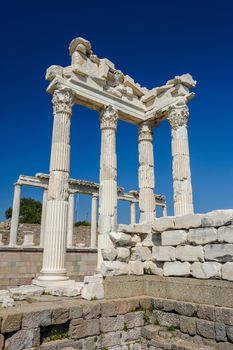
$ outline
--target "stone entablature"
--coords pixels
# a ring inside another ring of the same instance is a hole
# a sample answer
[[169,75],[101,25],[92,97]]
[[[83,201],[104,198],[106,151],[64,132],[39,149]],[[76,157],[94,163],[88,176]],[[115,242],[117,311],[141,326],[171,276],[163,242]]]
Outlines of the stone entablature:
[[[233,281],[233,210],[226,210],[222,211],[214,211],[207,214],[192,214],[181,217],[169,217],[157,219],[152,225],[119,225],[117,233],[110,233],[110,238],[115,246],[102,251],[104,262],[102,265],[102,272],[104,276],[123,275],[129,274],[134,275],[152,274],[163,276],[178,276],[183,277],[190,276],[200,279],[221,279]],[[150,238],[152,233],[152,239],[148,241],[148,235]]]

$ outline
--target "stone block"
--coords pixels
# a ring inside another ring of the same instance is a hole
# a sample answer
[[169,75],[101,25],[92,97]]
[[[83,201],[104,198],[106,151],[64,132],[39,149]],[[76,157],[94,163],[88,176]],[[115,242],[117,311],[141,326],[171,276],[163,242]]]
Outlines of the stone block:
[[119,315],[115,317],[104,317],[100,318],[100,331],[103,332],[103,333],[116,331],[123,330],[124,326],[124,317],[123,315]]
[[222,265],[222,279],[229,280],[229,281],[233,281],[233,262],[228,262]]
[[131,235],[123,233],[124,232],[110,232],[110,234],[109,235],[112,241],[115,245],[120,247],[121,246],[127,246],[127,247],[131,246],[131,242],[132,240]]
[[174,309],[178,314],[186,316],[191,316],[195,315],[195,314],[197,310],[197,305],[193,303],[184,302],[180,301],[174,301],[173,304]]
[[130,255],[130,249],[125,247],[120,247],[118,248],[117,249],[117,260],[121,261],[122,262],[128,262]]
[[220,342],[218,343],[219,347],[218,350],[233,350],[233,344],[232,344],[228,342]]
[[165,312],[159,310],[155,310],[153,313],[153,319],[158,321],[161,326],[165,326],[167,327],[173,325],[179,327],[180,321],[180,316],[173,313]]
[[191,317],[184,316],[180,316],[180,328],[181,332],[186,333],[193,336],[196,334],[196,319]]
[[215,317],[217,322],[226,324],[227,325],[233,326],[233,309],[231,308],[216,307],[215,310]]
[[133,234],[147,234],[151,233],[152,226],[149,224],[140,223],[138,224],[128,225],[122,224],[118,225],[118,232],[128,233]]
[[31,348],[37,346],[39,346],[40,342],[40,331],[38,328],[36,329],[20,330],[8,338],[5,343],[5,349],[16,350],[23,350],[27,348]]
[[180,244],[184,244],[186,242],[187,238],[187,232],[183,230],[173,230],[169,231],[166,231],[161,234],[161,242],[162,246],[176,246]]
[[187,262],[180,262],[177,261],[173,262],[165,262],[163,268],[163,272],[164,276],[186,276],[190,275],[190,264]]
[[155,261],[174,261],[175,259],[175,248],[171,246],[156,246],[152,248],[152,260]]
[[204,228],[190,229],[187,236],[188,242],[197,245],[201,245],[209,243],[212,243],[217,241],[217,231],[216,229],[211,227],[212,228]]
[[174,228],[177,229],[185,229],[196,228],[201,227],[201,223],[202,215],[198,214],[186,214],[188,215],[174,217]]
[[211,339],[215,339],[215,324],[214,322],[198,319],[196,321],[197,333],[205,338]]
[[134,340],[140,340],[141,338],[141,327],[136,327],[131,329],[130,329],[126,331],[123,331],[121,337],[122,342],[130,342]]
[[162,218],[155,219],[152,225],[152,231],[155,232],[162,232],[168,230],[170,230],[174,228],[174,222],[173,217],[160,217]]
[[127,328],[130,329],[136,327],[140,327],[144,326],[144,313],[141,311],[138,311],[134,312],[128,313],[124,315],[124,321]]
[[146,261],[151,260],[152,256],[150,248],[145,246],[138,245],[137,246],[131,249],[131,258],[129,258],[133,261],[137,260],[140,261]]
[[27,313],[24,313],[22,319],[22,329],[35,328],[42,326],[47,326],[52,324],[52,318],[51,320],[52,313],[51,309],[47,309],[45,310],[35,311]]
[[203,279],[215,278],[217,279],[221,278],[221,272],[222,264],[215,262],[206,262],[202,263],[198,262],[196,262],[191,265],[191,273],[193,277]]
[[187,245],[183,246],[177,246],[175,249],[175,257],[177,260],[186,261],[191,261],[189,262],[198,261],[204,261],[204,254],[203,247],[201,246],[194,246]]
[[163,274],[163,269],[155,263],[151,261],[145,261],[144,264],[144,270],[145,274],[149,274],[158,275],[162,276]]
[[4,342],[4,337],[1,333],[0,335],[0,350],[3,350]]
[[101,316],[104,317],[116,316],[117,314],[115,304],[111,301],[103,301],[103,303],[102,301],[100,305],[101,307]]
[[14,313],[12,314],[4,315],[2,320],[1,329],[1,333],[7,333],[14,332],[20,329],[21,328],[22,314],[23,313]]
[[203,216],[202,221],[202,226],[205,227],[219,227],[231,223],[233,219],[233,210],[231,209],[227,209],[229,210],[216,210],[208,213]]
[[226,328],[226,332],[228,337],[233,344],[233,327],[231,326],[227,326]]
[[216,322],[215,325],[215,339],[218,341],[227,341],[226,330],[226,326],[222,323]]
[[72,306],[71,308],[70,306],[69,313],[69,317],[70,319],[74,319],[81,318],[83,313],[82,308],[81,306]]
[[100,329],[99,320],[97,319],[91,319],[85,320],[81,319],[77,319],[75,320],[71,320],[71,321],[69,329],[69,337],[73,339],[78,339],[90,336],[96,336],[100,334]]
[[100,304],[98,302],[92,301],[93,302],[89,302],[83,305],[83,315],[84,319],[89,319],[98,318],[100,315]]
[[73,285],[75,286],[67,286],[51,287],[47,287],[45,290],[46,293],[56,296],[63,296],[74,297],[80,295],[81,295],[81,291],[83,287],[83,283],[81,282],[77,282]]
[[112,276],[125,275],[129,274],[129,265],[126,263],[120,261],[116,261],[110,262],[105,261],[105,262],[101,264],[101,274],[104,276]]
[[218,228],[218,241],[222,243],[222,242],[229,243],[233,243],[233,225],[228,225],[230,226],[223,226]]
[[94,276],[88,276],[84,277],[84,286],[81,293],[82,297],[83,298],[89,300],[98,299],[96,300],[102,299],[104,298],[104,294],[103,279],[102,275],[96,275]]
[[215,307],[210,305],[201,304],[199,305],[198,306],[197,313],[197,317],[201,319],[212,321],[215,321]]
[[143,275],[144,273],[144,266],[143,262],[139,261],[130,261],[128,265],[129,265],[129,274],[134,275]]
[[52,324],[62,324],[66,323],[69,319],[69,309],[67,308],[62,307],[60,308],[54,309],[52,312]]
[[15,288],[9,288],[10,296],[15,300],[25,300],[28,298],[33,297],[37,297],[42,295],[44,291],[44,288],[33,285],[24,285],[26,286],[22,286]]
[[101,250],[101,251],[103,259],[104,260],[108,261],[112,261],[115,260],[115,259],[117,255],[117,250],[113,247],[107,247]]
[[205,260],[212,260],[220,262],[228,262],[233,261],[233,244],[209,244],[204,247]]
[[2,303],[6,297],[10,297],[10,292],[7,290],[0,290],[0,303]]
[[2,303],[2,307],[4,308],[13,307],[15,304],[14,299],[10,297],[5,297]]
[[107,349],[112,346],[116,346],[121,344],[121,332],[119,331],[116,332],[102,333],[99,338],[97,345],[98,350],[99,349],[103,349],[103,348]]

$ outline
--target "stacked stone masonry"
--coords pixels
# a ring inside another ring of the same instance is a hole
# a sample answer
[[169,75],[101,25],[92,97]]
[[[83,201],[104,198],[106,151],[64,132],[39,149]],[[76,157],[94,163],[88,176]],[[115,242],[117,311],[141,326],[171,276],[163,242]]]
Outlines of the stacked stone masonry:
[[110,236],[114,246],[103,251],[104,262],[102,265],[102,274],[108,276],[129,274],[136,275],[151,274],[165,276],[190,276],[200,279],[221,279],[233,281],[233,210],[226,210],[211,212],[207,214],[190,214],[179,217],[166,217],[155,220],[152,225],[119,225],[118,232],[111,232]]
[[0,310],[0,349],[17,350],[30,350],[34,349],[47,350],[75,349],[90,350],[98,349],[107,350],[142,350],[147,349],[154,350],[159,349],[188,350],[192,349],[219,350],[233,349],[233,310],[229,308],[217,307],[209,305],[181,302],[169,299],[151,298],[146,296],[98,301],[86,301],[68,298],[64,300],[45,296],[36,299],[18,303],[15,308]]

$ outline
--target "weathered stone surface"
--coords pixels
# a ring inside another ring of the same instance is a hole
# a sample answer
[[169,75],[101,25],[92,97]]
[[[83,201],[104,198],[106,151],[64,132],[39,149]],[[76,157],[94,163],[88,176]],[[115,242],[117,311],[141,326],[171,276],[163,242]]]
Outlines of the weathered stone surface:
[[1,333],[0,335],[0,350],[2,350],[4,345],[4,337]]
[[99,338],[98,345],[100,349],[103,348],[110,348],[108,347],[119,345],[121,342],[121,332],[119,331],[116,332],[102,333]]
[[145,274],[151,274],[158,275],[162,276],[163,274],[163,269],[160,267],[156,265],[157,264],[151,261],[145,261],[144,264],[144,270]]
[[188,215],[174,217],[174,225],[175,229],[185,229],[196,228],[201,226],[201,223],[202,215],[198,214],[186,214]]
[[82,293],[81,291],[82,298],[89,300],[95,299],[99,300],[104,298],[104,295],[103,278],[101,274],[93,276],[88,276],[84,277],[84,286],[82,289]]
[[195,335],[196,333],[196,319],[194,318],[189,317],[185,316],[180,316],[180,328],[181,332],[188,333],[190,335]]
[[23,313],[15,313],[13,314],[9,314],[3,317],[2,322],[1,328],[1,332],[4,333],[13,332],[19,330],[21,326],[22,314]]
[[197,304],[179,301],[173,303],[174,307],[174,309],[178,314],[186,316],[193,316],[196,312],[197,308]]
[[52,312],[52,324],[62,324],[66,323],[69,319],[69,310],[67,308],[63,307],[55,309]]
[[83,305],[83,315],[84,319],[90,319],[99,317],[101,311],[100,308],[100,304],[98,302],[94,302],[94,300],[92,303],[88,303]]
[[131,244],[132,239],[130,235],[122,232],[110,232],[110,234],[109,235],[114,244],[116,244],[118,246],[130,246]]
[[118,232],[121,232],[133,234],[147,234],[151,233],[151,224],[138,223],[140,224],[126,225],[122,224],[118,225]]
[[216,322],[215,325],[215,339],[218,341],[227,341],[226,332],[226,326],[222,323]]
[[71,307],[70,307],[69,311],[70,319],[74,319],[81,318],[83,313],[82,308],[81,306],[73,306]]
[[117,250],[113,247],[107,247],[103,249],[102,248],[101,252],[104,260],[111,261],[115,260],[115,259],[117,255]]
[[226,324],[227,325],[233,326],[233,309],[231,308],[216,307],[215,312],[216,321],[222,323]]
[[64,287],[66,286],[54,287],[47,287],[44,292],[55,296],[63,296],[74,297],[80,295],[83,287],[83,283],[81,282],[76,282],[74,286],[70,286]]
[[46,309],[46,310],[35,311],[23,314],[22,323],[22,327],[23,329],[30,328],[37,328],[37,327],[50,325],[52,323],[51,319],[52,315],[52,313],[50,309]]
[[152,248],[152,260],[157,261],[174,261],[175,259],[175,248],[171,246],[156,246]]
[[78,339],[89,336],[95,336],[100,334],[100,330],[99,321],[98,319],[91,319],[85,320],[81,319],[77,319],[75,320],[71,320],[69,331],[69,336],[73,339]]
[[230,281],[233,281],[233,262],[228,262],[222,265],[222,278]]
[[175,249],[175,257],[177,260],[186,261],[191,261],[189,262],[196,261],[204,261],[204,256],[203,247],[201,246],[194,246],[187,245],[183,246],[177,246]]
[[231,342],[233,342],[233,327],[229,326],[228,327],[227,325],[226,330],[227,335]]
[[190,264],[187,262],[180,262],[177,261],[173,262],[165,262],[163,268],[163,272],[164,276],[186,276],[190,275]]
[[10,292],[7,290],[0,290],[0,303],[2,303],[5,299],[6,297],[10,297]]
[[144,266],[143,262],[139,261],[130,261],[128,265],[129,265],[129,273],[133,275],[143,275],[144,271]]
[[124,262],[128,262],[130,256],[130,252],[129,248],[124,247],[120,247],[118,248],[117,249],[117,260]]
[[117,314],[115,304],[111,301],[105,301],[101,302],[101,316],[104,317],[116,316]]
[[124,326],[124,317],[123,315],[119,315],[115,317],[102,317],[100,320],[100,329],[102,333],[110,332],[114,331],[123,330]]
[[204,248],[205,259],[208,260],[212,260],[222,262],[228,262],[233,261],[233,244],[214,244],[210,245],[206,245]]
[[142,311],[135,311],[137,312],[133,312],[125,314],[124,319],[124,320],[126,327],[130,329],[131,328],[144,326],[144,315]]
[[153,319],[158,321],[161,326],[169,326],[173,325],[175,326],[179,326],[180,322],[180,316],[173,313],[164,312],[159,310],[155,310],[153,313]]
[[126,342],[136,340],[140,340],[141,338],[141,327],[137,327],[130,329],[126,331],[123,331],[122,334],[121,338],[122,342]]
[[161,234],[161,244],[164,246],[174,246],[185,243],[187,239],[187,232],[183,230],[173,230],[169,231],[166,231]]
[[198,318],[211,321],[215,321],[215,307],[213,306],[201,304],[198,306],[197,313]]
[[21,330],[14,334],[6,340],[5,345],[5,349],[16,350],[23,350],[27,348],[32,348],[30,347],[36,346],[40,344],[40,330],[38,329],[29,329],[27,330]]
[[131,250],[131,258],[129,258],[133,261],[137,260],[140,261],[146,261],[151,260],[152,257],[150,248],[145,246],[137,245],[133,248]]
[[13,307],[15,304],[14,299],[8,296],[4,298],[2,302],[2,307],[4,308]]
[[155,219],[155,220],[152,225],[152,231],[157,232],[161,232],[175,228],[174,227],[174,222],[173,217],[160,217],[162,218]]
[[129,265],[126,263],[118,261],[115,261],[111,262],[105,261],[105,262],[101,264],[101,272],[103,276],[107,276],[122,275],[127,275],[129,272]]
[[202,263],[198,262],[196,262],[191,265],[191,273],[193,277],[202,279],[217,278],[221,278],[221,272],[222,264],[215,262],[206,262]]
[[229,243],[233,243],[233,225],[228,225],[230,226],[223,226],[218,228],[218,241],[222,243],[223,242]]
[[43,295],[44,289],[44,288],[33,285],[24,285],[26,286],[22,286],[15,288],[9,288],[10,296],[15,300],[25,300],[30,297]]
[[215,326],[214,322],[198,319],[196,320],[197,332],[198,334],[206,338],[213,339],[215,339]]
[[218,227],[232,222],[233,218],[233,210],[231,209],[227,209],[229,210],[216,210],[208,213],[204,215],[204,216],[202,219],[202,226],[205,227],[213,227],[211,226]]
[[195,244],[197,245],[201,244],[201,245],[209,243],[216,242],[217,240],[217,231],[215,228],[209,227],[211,228],[203,228],[191,229],[189,230],[187,238],[189,243]]

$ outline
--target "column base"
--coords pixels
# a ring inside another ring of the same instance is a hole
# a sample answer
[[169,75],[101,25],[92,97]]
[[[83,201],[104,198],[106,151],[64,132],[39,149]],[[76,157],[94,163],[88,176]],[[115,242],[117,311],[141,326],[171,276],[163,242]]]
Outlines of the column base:
[[67,276],[67,280],[41,280],[38,278],[32,280],[32,284],[35,285],[42,287],[75,287],[75,283],[78,283],[74,280],[70,280]]

